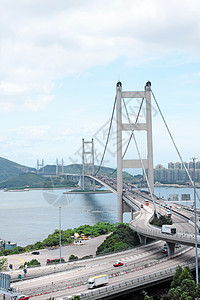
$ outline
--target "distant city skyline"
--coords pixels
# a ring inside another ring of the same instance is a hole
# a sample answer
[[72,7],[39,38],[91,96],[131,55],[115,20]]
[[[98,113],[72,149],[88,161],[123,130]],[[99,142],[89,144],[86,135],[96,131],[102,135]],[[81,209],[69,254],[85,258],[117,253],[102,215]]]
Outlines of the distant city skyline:
[[[74,2],[64,0],[46,1],[29,0],[27,6],[27,1],[2,0],[0,14],[1,18],[0,50],[1,60],[0,93],[0,156],[34,168],[38,159],[42,159],[49,164],[56,164],[56,158],[64,160],[66,165],[74,162],[81,163],[80,149],[82,138],[90,140],[94,138],[96,156],[100,160],[112,111],[117,80],[121,80],[123,90],[144,90],[145,84],[149,79],[152,83],[152,88],[184,161],[189,161],[192,156],[199,157],[200,141],[199,135],[200,121],[199,117],[200,105],[200,91],[199,87],[200,71],[200,2],[196,0],[191,3],[185,0],[163,2],[158,0],[147,1],[143,0],[87,1],[83,2],[79,0]],[[161,162],[164,166],[170,161],[178,161],[178,157],[163,125],[154,102],[152,98],[152,103],[154,166]],[[116,167],[116,145],[112,139],[105,160],[104,166]],[[129,157],[137,157],[134,147],[128,153]],[[138,137],[142,150],[145,142]],[[138,102],[132,106],[138,106]]]

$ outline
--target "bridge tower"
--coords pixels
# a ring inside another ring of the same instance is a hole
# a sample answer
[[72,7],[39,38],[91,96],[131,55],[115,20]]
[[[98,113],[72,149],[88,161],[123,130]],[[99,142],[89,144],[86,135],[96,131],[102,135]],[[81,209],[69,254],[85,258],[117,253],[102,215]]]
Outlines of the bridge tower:
[[[44,160],[43,158],[41,163],[39,162],[39,158],[37,161],[37,174],[41,173],[39,174],[43,173],[44,175]],[[41,169],[42,171],[43,172],[40,171]]]
[[61,172],[63,175],[64,171],[64,161],[62,157],[61,165],[60,163],[59,165],[58,159],[57,157],[56,162],[56,177],[60,172],[59,171],[59,167],[61,167]]
[[[94,166],[94,142],[93,137],[91,141],[84,141],[86,140],[82,139],[82,184],[81,184],[83,191],[85,188],[85,184],[86,166],[87,168],[87,174],[94,175],[95,171]],[[95,182],[93,179],[93,190],[95,190]],[[87,160],[88,158],[88,162]]]
[[[151,189],[152,193],[154,193],[154,185],[153,162],[153,157],[152,134],[152,128],[151,105],[151,83],[149,80],[146,84],[144,91],[122,91],[122,84],[119,80],[116,85],[116,106],[117,114],[116,118],[117,122],[116,126],[117,128],[117,186],[118,208],[118,222],[123,222],[123,208],[122,189],[123,191],[122,174],[123,168],[140,168],[142,167],[140,159],[123,159],[122,154],[122,135],[123,131],[131,131],[129,132],[138,131],[146,131],[147,141],[147,158],[142,160],[144,168],[148,170],[148,177],[149,185]],[[122,100],[126,101],[126,98],[138,98],[142,98],[146,103],[145,115],[146,117],[144,123],[133,123],[129,120],[128,124],[122,122]]]

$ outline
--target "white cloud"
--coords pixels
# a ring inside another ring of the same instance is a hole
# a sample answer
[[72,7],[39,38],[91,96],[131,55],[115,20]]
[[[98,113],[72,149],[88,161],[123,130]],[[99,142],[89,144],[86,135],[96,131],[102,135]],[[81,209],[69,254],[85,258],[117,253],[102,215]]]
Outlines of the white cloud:
[[[18,106],[28,111],[33,111],[33,105],[27,103],[36,103],[34,112],[48,104],[44,99],[52,99],[54,91],[54,81],[71,74],[77,74],[97,65],[105,65],[120,57],[126,57],[127,61],[132,64],[151,60],[173,51],[180,53],[189,53],[199,55],[200,23],[200,2],[196,0],[192,4],[186,0],[166,1],[155,0],[150,2],[146,0],[89,1],[85,2],[78,1],[74,2],[64,0],[52,1],[38,1],[34,0],[24,1],[9,0],[9,6],[6,0],[1,3],[1,12],[0,49],[1,61],[0,92],[3,97],[6,93],[7,98],[1,97],[0,104],[2,104],[5,110],[18,110]],[[16,105],[16,95],[22,95],[17,99],[18,105]]]

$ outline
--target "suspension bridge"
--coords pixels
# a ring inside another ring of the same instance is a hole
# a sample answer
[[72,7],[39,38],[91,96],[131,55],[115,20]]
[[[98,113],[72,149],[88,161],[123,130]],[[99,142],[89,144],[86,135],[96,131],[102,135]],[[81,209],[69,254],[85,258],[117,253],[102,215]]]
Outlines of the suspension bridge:
[[[199,198],[193,182],[186,166],[178,149],[154,94],[151,88],[151,82],[147,81],[143,91],[123,91],[122,84],[119,80],[116,85],[116,93],[104,149],[100,163],[96,172],[94,165],[94,139],[88,140],[82,139],[82,171],[80,185],[84,191],[88,178],[92,183],[92,187],[95,191],[95,182],[99,183],[117,196],[118,218],[118,222],[123,222],[123,213],[128,211],[131,212],[131,218],[130,227],[137,231],[140,237],[141,243],[145,243],[147,237],[165,240],[168,243],[169,255],[174,255],[175,243],[178,242],[190,246],[194,246],[195,242],[195,227],[191,220],[194,213],[192,210],[186,218],[187,213],[180,213],[174,205],[173,214],[173,218],[174,224],[177,228],[177,233],[172,236],[168,236],[149,224],[149,220],[158,215],[158,209],[162,200],[154,195],[153,151],[152,133],[152,97],[159,112],[182,164],[195,191],[195,195]],[[115,114],[116,139],[117,167],[114,172],[118,173],[116,181],[106,176],[103,177],[99,175],[102,167],[108,146],[112,128]],[[141,168],[148,187],[148,195],[138,190],[128,191],[127,183],[123,182],[123,169]],[[145,132],[145,137],[146,157],[141,153],[136,136],[136,132],[139,135]],[[126,154],[131,144],[134,144],[137,157],[126,158]],[[62,171],[59,175],[66,175],[63,171],[63,159],[60,166],[57,160],[56,171],[56,175],[58,175],[58,167],[62,166]],[[142,205],[147,198],[150,203],[148,207]],[[163,206],[159,211],[166,215],[167,211]],[[123,136],[124,132],[128,137],[126,144],[124,143]],[[137,112],[135,112],[135,101],[139,103]],[[200,240],[198,236],[197,241],[198,248],[200,246]],[[41,166],[44,167],[44,161]]]
[[[130,227],[138,233],[141,244],[145,244],[147,237],[166,241],[168,248],[168,256],[173,255],[176,243],[197,248],[200,247],[200,239],[197,233],[196,219],[192,220],[194,213],[192,210],[183,210],[179,211],[176,204],[171,204],[171,207],[173,223],[177,230],[175,234],[170,234],[162,233],[160,229],[150,224],[150,220],[155,216],[166,213],[167,211],[164,205],[164,200],[158,198],[154,194],[152,130],[152,108],[151,101],[153,97],[159,112],[165,125],[182,164],[194,189],[195,195],[199,198],[195,188],[195,184],[192,180],[165,120],[151,87],[151,82],[147,81],[144,91],[122,91],[122,82],[117,82],[116,87],[116,93],[109,127],[106,142],[100,164],[96,172],[94,166],[94,140],[88,141],[82,140],[82,164],[81,185],[84,190],[87,178],[92,181],[93,189],[96,181],[108,189],[117,196],[118,210],[118,222],[123,222],[123,213],[127,211],[131,211],[131,218]],[[194,270],[194,251],[184,250],[180,254],[173,256],[174,260],[156,259],[152,259],[152,251],[148,258],[149,264],[144,263],[137,268],[135,266],[130,268],[125,267],[122,271],[116,274],[108,266],[106,272],[108,272],[110,282],[108,287],[99,288],[94,291],[86,291],[84,285],[89,275],[84,277],[87,272],[91,273],[90,266],[83,269],[79,268],[76,274],[77,279],[73,279],[73,288],[79,293],[81,298],[90,299],[96,299],[105,298],[110,299],[117,295],[123,294],[130,290],[151,285],[154,282],[160,282],[172,277],[176,270],[176,266],[181,265],[190,265]],[[109,141],[112,125],[114,121],[114,113],[116,113],[116,126],[117,136],[116,145],[117,159],[117,179],[99,175],[102,167]],[[148,192],[141,191],[133,189],[131,185],[123,181],[123,169],[127,168],[142,168],[143,173],[147,183],[148,188]],[[146,158],[141,154],[136,137],[136,133],[146,132]],[[138,111],[134,118],[129,111],[127,103],[136,99],[141,99]],[[71,295],[77,292],[70,292],[71,287],[63,288],[63,284],[54,295],[67,297],[63,299],[71,299]],[[105,272],[105,263],[109,258],[105,256],[99,262],[95,262],[92,268],[97,268],[97,272]],[[137,158],[133,157],[127,159],[126,154],[131,143],[134,142],[137,155]],[[123,132],[129,132],[129,138],[126,145],[123,144]],[[143,255],[151,246],[145,246],[139,255]],[[42,296],[43,291],[38,295],[38,299],[47,299]],[[67,278],[67,271],[62,274],[62,281],[64,275]],[[143,107],[144,117],[141,119],[141,113]],[[89,155],[90,157],[89,164],[86,158]],[[122,275],[127,276],[125,281]],[[27,284],[22,282],[21,287]],[[69,279],[65,279],[65,285]],[[136,259],[131,255],[132,260]],[[38,282],[35,287],[38,289]],[[137,259],[141,261],[141,256]],[[44,282],[48,279],[44,277]],[[29,282],[32,286],[34,282]],[[148,250],[147,251],[145,255],[148,255]],[[72,276],[70,272],[70,280]]]

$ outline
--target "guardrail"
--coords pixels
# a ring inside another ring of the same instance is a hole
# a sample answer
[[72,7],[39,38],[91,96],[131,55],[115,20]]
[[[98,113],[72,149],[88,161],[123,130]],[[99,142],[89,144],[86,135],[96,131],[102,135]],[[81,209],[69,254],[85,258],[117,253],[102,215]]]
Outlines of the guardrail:
[[[163,271],[153,273],[153,274],[142,276],[132,280],[124,281],[118,284],[108,285],[110,286],[100,288],[100,289],[89,291],[79,294],[81,300],[82,299],[88,299],[95,300],[104,298],[113,295],[121,293],[124,291],[132,290],[141,286],[152,284],[152,282],[158,282],[166,279],[167,278],[172,278],[176,271],[176,267],[172,268],[170,268]],[[187,264],[186,263],[181,265],[182,267],[189,266],[190,270],[195,268],[195,263],[191,263]],[[67,300],[72,299],[72,296],[67,296],[69,297],[64,297],[63,300]]]
[[[77,280],[71,279],[73,280],[65,280],[58,282],[60,283],[53,282],[54,278],[54,277],[49,276],[45,276],[44,279],[46,278],[48,279],[52,278],[52,282],[41,286],[37,286],[35,289],[31,288],[23,288],[23,282],[21,283],[22,285],[22,289],[18,288],[18,291],[22,293],[26,294],[30,296],[37,296],[54,292],[62,290],[71,289],[78,286],[86,285],[88,279],[88,275],[86,276],[82,275],[84,276],[81,277]],[[121,268],[114,271],[115,270],[103,270],[108,274],[109,278],[112,278],[124,275],[154,266],[161,263],[165,262],[170,259],[169,257],[161,255],[158,259],[153,259],[147,263],[142,262],[130,263],[129,263],[128,267],[121,269]],[[173,256],[174,257],[180,256],[182,254],[189,250],[188,249],[186,250],[180,251]],[[90,272],[89,277],[93,277],[99,275],[99,272]],[[77,272],[81,271],[77,269],[73,271],[73,275],[77,270]],[[157,253],[157,250],[153,251]],[[87,270],[87,267],[83,268]],[[126,264],[123,265],[126,266]]]
[[[152,238],[167,240],[177,243],[177,242],[182,243],[189,246],[193,245],[194,247],[195,241],[195,234],[192,234],[184,232],[179,232],[175,234],[172,235],[172,234],[161,233],[161,230],[151,229],[146,229],[142,227],[136,226],[130,223],[129,225],[130,227],[131,228],[137,232],[143,234]],[[197,237],[198,246],[200,247],[200,236]]]

